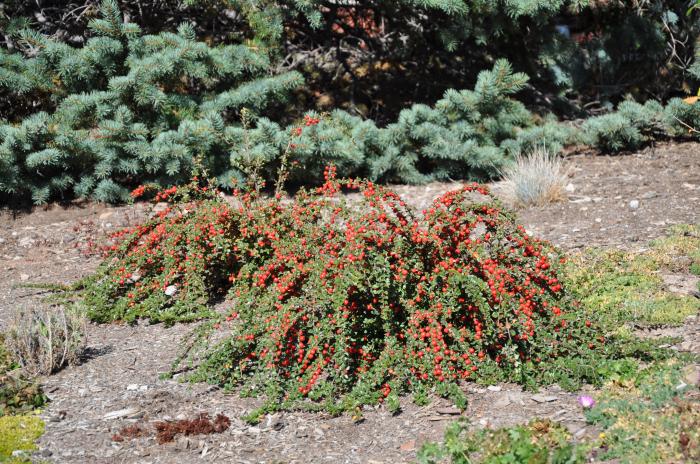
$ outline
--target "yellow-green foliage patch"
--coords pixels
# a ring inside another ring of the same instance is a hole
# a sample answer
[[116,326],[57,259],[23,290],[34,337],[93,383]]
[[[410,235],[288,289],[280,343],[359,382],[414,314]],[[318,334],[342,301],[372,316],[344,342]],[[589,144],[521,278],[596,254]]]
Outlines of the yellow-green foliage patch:
[[38,417],[31,415],[23,415],[21,416],[6,416],[0,417],[0,462],[6,462],[15,463],[28,462],[26,458],[12,456],[13,451],[20,450],[30,452],[36,449],[36,440],[43,434],[44,428],[44,422]]
[[573,443],[571,434],[561,425],[546,419],[536,419],[525,425],[493,430],[484,430],[468,431],[468,422],[455,422],[446,430],[444,444],[429,443],[424,445],[418,454],[418,461],[422,464],[435,464],[441,462],[450,462],[456,464],[470,464],[551,463],[577,464],[585,462],[585,448],[578,447]]
[[671,360],[650,367],[639,372],[635,379],[610,383],[599,396],[599,404],[587,414],[589,421],[602,427],[604,431],[597,446],[599,460],[619,459],[623,462],[645,464],[673,462],[700,462],[700,392],[696,386],[687,385],[684,381],[688,368],[695,370],[695,366],[685,366],[677,360]]
[[700,226],[678,226],[673,228],[668,236],[651,243],[649,250],[639,253],[595,249],[573,256],[567,268],[567,286],[590,312],[602,319],[612,328],[621,327],[625,322],[643,326],[679,325],[689,316],[697,313],[700,306],[694,297],[671,293],[665,289],[662,273],[687,273],[700,265]]

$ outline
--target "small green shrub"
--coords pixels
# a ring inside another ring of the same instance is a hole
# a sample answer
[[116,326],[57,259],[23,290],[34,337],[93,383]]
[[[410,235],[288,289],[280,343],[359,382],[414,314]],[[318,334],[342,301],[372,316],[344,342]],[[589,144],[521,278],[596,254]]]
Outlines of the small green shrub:
[[13,372],[0,373],[0,416],[21,413],[31,411],[41,407],[45,405],[48,400],[37,381],[33,379],[28,379],[19,371]]
[[50,309],[33,309],[19,312],[10,326],[5,336],[5,344],[13,359],[25,374],[32,376],[48,375],[67,365],[77,362],[82,352],[85,342],[85,319],[83,315],[71,309],[52,308]]
[[4,336],[0,333],[0,416],[12,413],[16,413],[31,410],[40,407],[45,403],[47,399],[36,381],[27,379],[23,372],[17,369],[18,365],[13,359],[10,352],[6,348],[4,341]]
[[527,425],[491,430],[468,431],[468,423],[456,422],[449,426],[445,433],[444,442],[440,444],[432,443],[425,444],[418,453],[418,463],[425,464],[449,463],[454,464],[505,464],[516,463],[573,464],[586,462],[584,449],[580,449],[574,444],[571,436],[563,426],[548,420],[534,420]]
[[587,119],[581,127],[581,139],[584,143],[608,152],[617,152],[625,150],[633,150],[639,148],[656,137],[665,134],[665,127],[663,123],[664,107],[656,101],[650,100],[643,105],[633,101],[625,101],[619,105],[616,112]]
[[[192,377],[231,388],[242,387],[243,394],[264,394],[269,400],[265,408],[322,407],[333,412],[351,409],[360,404],[387,401],[394,405],[398,394],[433,390],[462,404],[460,379],[510,379],[530,385],[539,383],[549,364],[566,357],[585,359],[596,356],[605,341],[573,306],[559,278],[561,254],[548,244],[527,235],[511,213],[503,209],[484,187],[473,185],[445,194],[420,216],[409,210],[397,195],[368,181],[339,181],[329,167],[325,184],[314,192],[300,191],[291,202],[257,196],[255,192],[238,193],[232,205],[200,182],[159,192],[156,199],[172,201],[169,207],[144,224],[122,232],[97,273],[79,284],[77,296],[97,321],[147,319],[155,321],[187,320],[211,315],[207,305],[221,299],[229,300],[230,313],[209,325],[225,331],[224,341],[212,347],[203,339],[196,357],[203,360]],[[342,189],[359,192],[360,204],[349,203],[337,193]]]
[[540,205],[563,200],[565,196],[565,186],[567,179],[561,159],[556,154],[552,154],[542,147],[524,156],[518,156],[513,164],[505,168],[503,172],[503,179],[501,184],[508,202],[522,206]]

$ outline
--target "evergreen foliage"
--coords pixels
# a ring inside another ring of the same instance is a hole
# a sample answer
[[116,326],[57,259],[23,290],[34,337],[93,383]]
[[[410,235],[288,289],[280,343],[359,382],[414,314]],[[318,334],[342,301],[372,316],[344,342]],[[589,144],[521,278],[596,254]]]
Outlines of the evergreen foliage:
[[[101,7],[101,17],[90,20],[91,37],[79,48],[27,29],[16,29],[13,49],[0,49],[0,99],[8,101],[5,121],[0,120],[0,193],[12,200],[31,198],[36,205],[60,198],[87,197],[110,202],[127,201],[129,191],[140,184],[173,185],[188,179],[198,161],[218,178],[221,186],[232,187],[244,180],[245,166],[258,165],[265,178],[271,180],[285,156],[293,161],[289,181],[296,184],[320,183],[324,165],[335,164],[341,176],[360,176],[381,182],[417,183],[447,179],[493,179],[519,153],[543,147],[556,154],[563,146],[579,142],[610,152],[635,149],[657,137],[697,135],[693,130],[700,126],[700,105],[673,98],[665,108],[652,100],[643,104],[624,100],[614,113],[588,119],[579,130],[552,117],[538,118],[513,96],[528,87],[528,76],[514,71],[507,60],[496,60],[490,69],[478,73],[472,90],[447,90],[435,105],[416,104],[401,111],[394,122],[384,125],[339,109],[326,113],[309,112],[303,121],[293,119],[303,111],[288,104],[290,94],[298,95],[304,79],[295,71],[274,73],[274,59],[258,44],[271,43],[283,33],[275,28],[297,13],[318,30],[331,13],[313,2],[274,3],[266,11],[258,1],[236,2],[250,22],[272,29],[254,32],[258,39],[245,45],[213,45],[197,40],[194,24],[183,23],[176,33],[142,34],[139,27],[124,20],[115,0],[106,0]],[[490,2],[474,3],[467,9],[461,1],[415,3],[416,10],[439,11],[441,15],[480,19],[469,27],[473,36],[492,14],[512,22],[541,16],[545,22],[565,5],[561,2],[508,2],[500,7]],[[463,32],[445,27],[445,47]],[[399,2],[394,7],[405,13],[408,3]],[[372,8],[384,11],[388,6],[379,3]],[[362,27],[372,29],[366,17]],[[319,122],[304,126],[311,118]]]
[[168,184],[187,178],[197,155],[210,166],[228,165],[228,139],[237,126],[229,124],[243,107],[255,114],[275,106],[291,90],[301,85],[301,77],[294,72],[270,76],[268,57],[243,45],[211,47],[197,41],[191,24],[182,24],[176,33],[163,32],[157,35],[141,35],[137,25],[123,22],[115,1],[109,0],[102,4],[102,19],[94,19],[90,25],[95,34],[82,48],[75,48],[27,30],[21,32],[21,40],[31,57],[0,51],[0,61],[4,63],[0,76],[0,87],[22,99],[26,94],[46,94],[41,111],[13,124],[0,124],[0,190],[15,195],[30,193],[35,204],[65,195],[90,196],[101,201],[122,201],[128,198],[129,187],[145,181]]
[[674,97],[665,107],[656,101],[650,100],[643,104],[629,100],[622,102],[614,112],[600,116],[590,118],[583,123],[578,138],[582,143],[599,149],[604,152],[617,152],[636,149],[660,137],[676,137],[691,136],[697,138],[698,134],[697,130],[700,126],[700,104]]
[[244,179],[240,167],[256,162],[270,177],[289,148],[295,165],[290,181],[307,183],[320,179],[323,166],[333,163],[342,175],[364,174],[375,180],[415,183],[445,178],[484,179],[494,177],[512,154],[533,142],[533,135],[551,137],[555,146],[569,136],[564,130],[521,131],[534,126],[535,119],[522,103],[510,98],[527,83],[527,75],[513,72],[507,61],[497,60],[492,70],[480,72],[474,90],[449,90],[435,106],[417,105],[403,111],[396,122],[385,127],[337,110],[302,131],[296,124],[286,128],[262,115],[271,114],[288,93],[302,83],[297,72],[269,75],[269,57],[242,45],[211,47],[195,40],[192,26],[184,23],[176,32],[142,36],[137,26],[123,22],[115,3],[107,0],[102,7],[103,19],[94,19],[90,25],[96,36],[78,49],[24,29],[20,36],[32,58],[9,52],[0,53],[5,65],[0,76],[0,86],[21,102],[26,95],[45,95],[41,102],[31,104],[43,110],[14,123],[0,124],[0,191],[17,196],[29,194],[36,205],[65,196],[91,197],[101,201],[125,201],[130,189],[141,183],[168,185],[187,179],[197,158],[228,187]]

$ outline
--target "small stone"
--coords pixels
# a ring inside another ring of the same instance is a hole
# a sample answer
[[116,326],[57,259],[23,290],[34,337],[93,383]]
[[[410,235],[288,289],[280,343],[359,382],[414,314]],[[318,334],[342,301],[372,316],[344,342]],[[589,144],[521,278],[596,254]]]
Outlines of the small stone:
[[400,445],[400,450],[405,451],[411,451],[415,449],[416,444],[415,440],[410,440]]
[[26,281],[30,278],[29,274],[28,274],[22,273],[24,274],[20,274],[20,280],[22,281]]
[[583,196],[583,197],[575,199],[576,200],[570,200],[571,203],[583,203],[592,201],[592,199],[591,198],[587,196]]
[[59,422],[65,419],[67,415],[67,412],[62,410],[63,411],[60,411],[56,414],[51,415],[48,420],[50,421],[48,422]]
[[110,412],[104,415],[104,420],[109,420],[122,418],[133,417],[137,416],[141,412],[136,408],[130,407]]
[[448,415],[460,415],[461,413],[460,409],[449,407],[445,407],[443,408],[439,408],[435,411],[439,414]]
[[557,401],[558,397],[554,396],[544,395],[534,395],[530,398],[534,401],[538,403],[543,403]]
[[277,417],[273,415],[274,416],[268,416],[267,421],[266,428],[276,431],[278,431],[285,427],[285,422],[279,417]]
[[486,388],[490,391],[495,392],[499,392],[503,389],[499,386],[489,386]]
[[53,455],[53,452],[47,448],[45,448],[40,451],[40,455],[43,457],[49,457]]
[[175,285],[171,285],[167,287],[166,286],[165,293],[168,296],[174,296],[177,292],[178,291],[176,286]]
[[175,448],[179,450],[186,450],[190,448],[191,444],[191,442],[189,438],[183,436],[179,436],[175,444]]
[[595,218],[595,222],[597,223],[601,223],[602,221],[602,219],[600,218]]
[[502,408],[507,406],[511,404],[511,400],[508,396],[504,396],[497,400],[493,403],[493,406],[497,408]]
[[629,203],[629,208],[634,210],[639,208],[640,204],[638,200],[634,199],[636,200],[631,200]]
[[700,366],[696,365],[692,365],[686,367],[683,372],[684,374],[684,382],[690,385],[700,386]]
[[29,248],[33,246],[35,244],[35,240],[30,237],[23,237],[18,241],[18,245],[21,247],[25,248]]
[[139,389],[139,385],[137,384],[128,384],[126,388],[127,391],[135,391]]
[[576,188],[573,183],[568,183],[565,187],[565,191],[569,193],[573,193],[576,189]]

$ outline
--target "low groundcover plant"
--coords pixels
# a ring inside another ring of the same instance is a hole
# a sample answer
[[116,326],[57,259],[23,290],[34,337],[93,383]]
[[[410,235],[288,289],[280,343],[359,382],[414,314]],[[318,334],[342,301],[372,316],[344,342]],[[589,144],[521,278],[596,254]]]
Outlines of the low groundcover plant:
[[[318,406],[331,411],[349,410],[362,404],[386,401],[391,410],[399,407],[398,394],[410,392],[422,399],[431,388],[462,406],[466,405],[458,383],[464,380],[515,380],[526,384],[545,377],[555,382],[553,362],[566,358],[584,362],[603,347],[605,340],[571,300],[558,277],[563,258],[554,247],[527,234],[484,186],[472,184],[437,198],[429,209],[415,215],[394,192],[367,181],[336,179],[334,167],[328,167],[323,185],[312,191],[300,190],[291,202],[253,190],[237,192],[230,202],[201,181],[159,192],[156,198],[169,204],[145,224],[118,233],[100,270],[77,286],[81,301],[97,321],[147,319],[170,322],[213,317],[196,332],[225,331],[218,344],[192,342],[192,350],[181,359],[201,359],[193,377],[228,387],[243,387],[243,393],[263,393],[271,400],[267,407]],[[227,314],[213,314],[211,302],[226,300]],[[359,192],[360,202],[350,202],[342,192]]]

